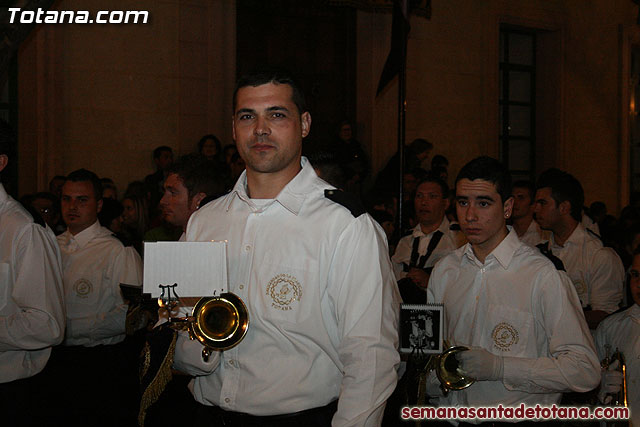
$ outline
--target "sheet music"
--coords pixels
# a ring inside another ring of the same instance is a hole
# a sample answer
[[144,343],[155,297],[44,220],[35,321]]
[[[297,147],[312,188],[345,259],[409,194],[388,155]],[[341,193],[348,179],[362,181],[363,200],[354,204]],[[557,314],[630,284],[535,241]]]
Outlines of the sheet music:
[[210,296],[226,292],[227,287],[227,272],[226,241],[212,241],[208,242],[144,242],[144,269],[143,292],[149,293],[154,297],[160,296],[161,290],[158,285],[170,285],[177,283],[176,293],[181,297],[195,297]]

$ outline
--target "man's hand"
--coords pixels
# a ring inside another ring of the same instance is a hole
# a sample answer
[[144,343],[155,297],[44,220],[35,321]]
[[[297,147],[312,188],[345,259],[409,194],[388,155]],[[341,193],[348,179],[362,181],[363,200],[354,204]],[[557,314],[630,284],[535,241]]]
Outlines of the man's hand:
[[503,358],[492,354],[480,347],[474,347],[469,350],[460,352],[456,356],[460,364],[460,369],[464,374],[479,380],[489,380],[493,381],[502,379],[503,373]]
[[418,286],[425,289],[427,288],[428,282],[430,275],[423,270],[418,268],[413,267],[409,271],[406,277],[412,280],[413,283]]
[[603,370],[602,372],[600,388],[598,395],[598,400],[604,404],[609,404],[612,399],[612,395],[620,392],[622,388],[623,378],[622,372],[618,371],[619,361],[615,360],[609,367],[609,370]]

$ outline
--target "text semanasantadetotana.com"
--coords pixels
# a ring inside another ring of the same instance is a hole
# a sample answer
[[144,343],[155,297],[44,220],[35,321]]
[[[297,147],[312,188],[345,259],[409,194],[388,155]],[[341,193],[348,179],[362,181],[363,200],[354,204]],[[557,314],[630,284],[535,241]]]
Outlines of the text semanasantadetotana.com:
[[127,24],[131,23],[135,24],[140,23],[146,24],[148,21],[149,11],[130,11],[112,10],[114,11],[103,10],[97,11],[94,18],[88,10],[73,11],[65,10],[64,11],[37,9],[36,11],[32,10],[25,10],[15,7],[11,7],[7,9],[10,13],[9,23],[14,24],[14,23],[27,24],[38,23],[51,24],[91,24],[95,23],[102,24]]
[[629,409],[625,407],[569,407],[552,405],[548,406],[528,406],[523,403],[516,407],[505,407],[501,405],[489,407],[403,407],[401,411],[401,418],[407,420],[444,419],[470,419],[495,420],[516,419],[520,420],[535,419],[550,419],[603,420],[630,419]]

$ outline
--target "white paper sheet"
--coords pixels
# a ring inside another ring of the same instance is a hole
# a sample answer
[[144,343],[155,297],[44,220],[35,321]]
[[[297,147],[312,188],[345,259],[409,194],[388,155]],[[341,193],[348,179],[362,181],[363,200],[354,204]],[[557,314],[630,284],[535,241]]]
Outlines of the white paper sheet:
[[209,242],[144,242],[144,269],[143,292],[151,293],[152,297],[158,297],[161,293],[160,284],[167,285],[178,284],[174,291],[181,297],[199,297],[217,295],[226,291],[227,285],[226,241],[213,241]]

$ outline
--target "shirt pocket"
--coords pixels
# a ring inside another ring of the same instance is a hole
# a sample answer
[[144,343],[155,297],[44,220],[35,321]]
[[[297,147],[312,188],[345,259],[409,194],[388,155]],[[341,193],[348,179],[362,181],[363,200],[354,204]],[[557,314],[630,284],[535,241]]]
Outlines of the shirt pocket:
[[98,308],[98,304],[101,290],[100,287],[104,278],[101,271],[94,271],[92,272],[86,272],[80,276],[73,278],[66,292],[66,299],[68,316],[72,318],[79,314],[83,316],[95,312]]
[[314,310],[319,310],[320,302],[318,283],[318,263],[312,260],[304,260],[300,265],[296,266],[266,260],[261,266],[257,281],[259,285],[253,297],[257,313],[266,321],[279,325],[302,323],[308,319]]
[[532,353],[528,352],[528,347],[536,346],[535,338],[531,336],[533,329],[533,318],[530,313],[511,307],[500,305],[489,304],[487,316],[487,326],[485,329],[485,348],[490,349],[490,352],[504,356],[526,356]]

